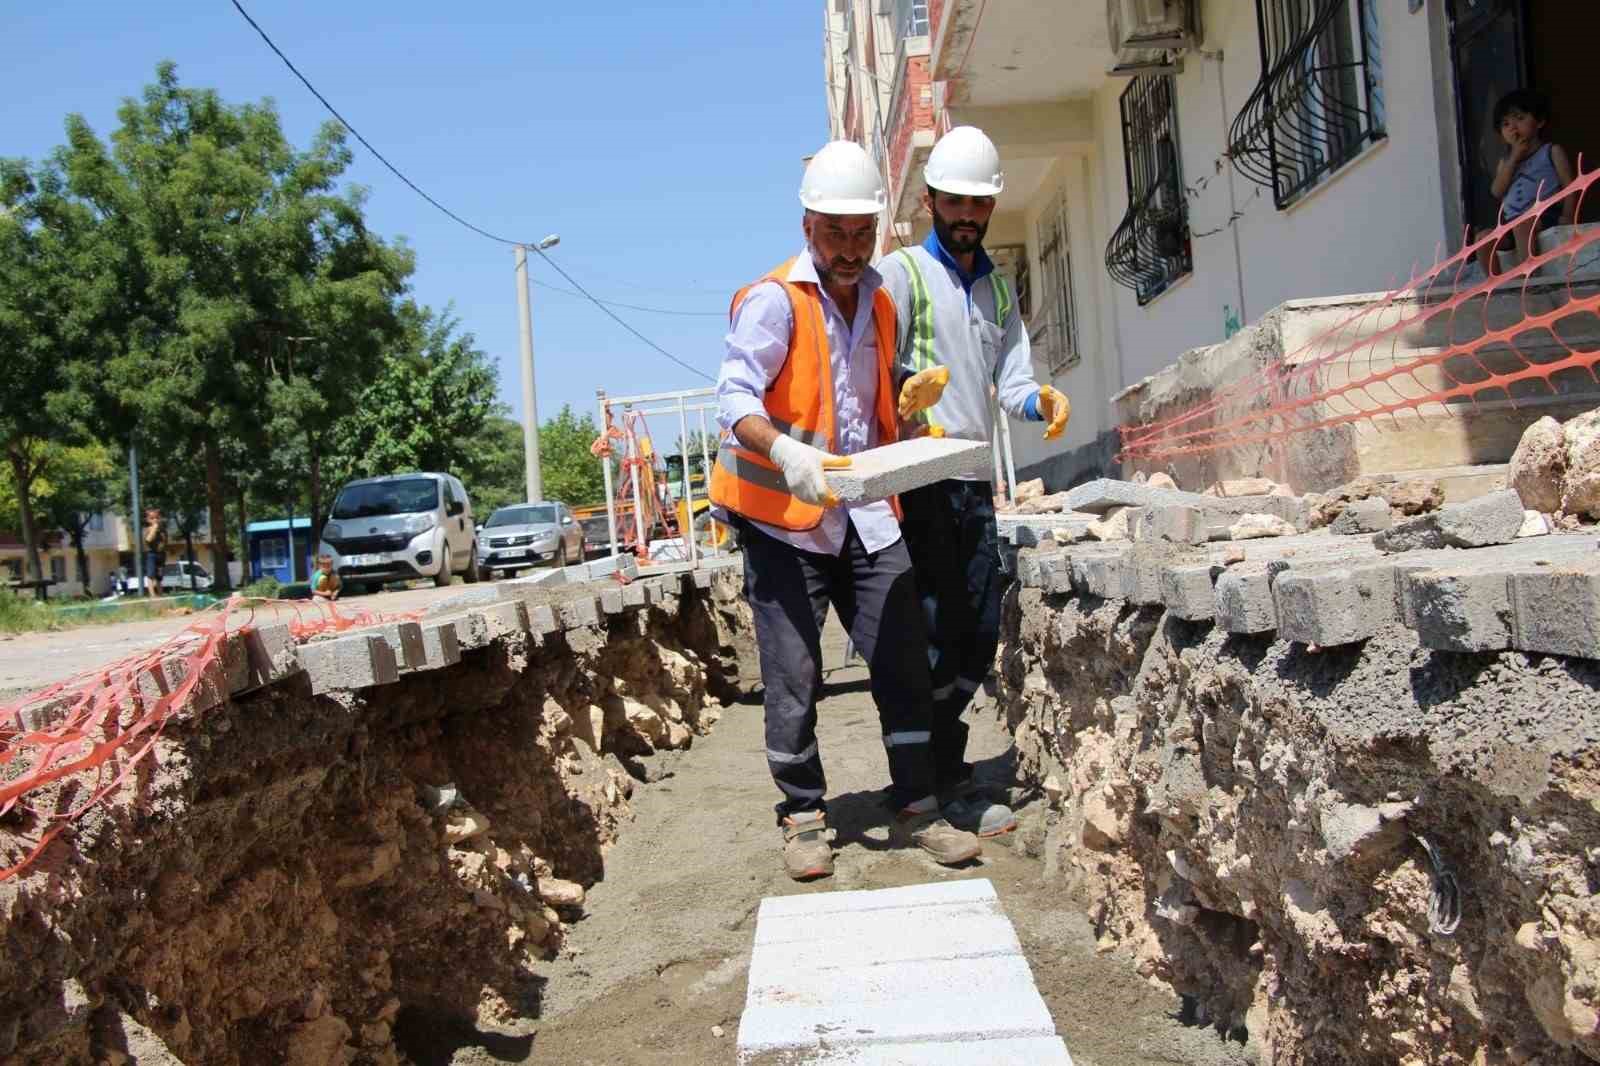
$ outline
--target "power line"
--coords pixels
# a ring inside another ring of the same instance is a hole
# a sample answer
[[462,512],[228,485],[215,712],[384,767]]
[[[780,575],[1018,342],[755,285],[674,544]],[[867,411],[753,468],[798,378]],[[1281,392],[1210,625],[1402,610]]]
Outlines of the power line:
[[[725,312],[684,310],[653,307],[612,300],[601,300],[597,302],[607,305],[645,313],[687,317],[725,317]],[[581,299],[585,299],[585,294],[535,279],[532,284],[543,289]]]
[[710,375],[673,355],[616,314],[607,305],[580,284],[535,243],[522,242],[494,234],[475,225],[452,211],[415,184],[368,141],[295,66],[264,30],[250,15],[238,0],[231,0],[233,6],[291,72],[324,107],[386,168],[408,187],[433,207],[465,228],[483,237],[502,244],[525,247],[537,254],[584,297],[640,341],[679,366],[707,380],[713,380]]

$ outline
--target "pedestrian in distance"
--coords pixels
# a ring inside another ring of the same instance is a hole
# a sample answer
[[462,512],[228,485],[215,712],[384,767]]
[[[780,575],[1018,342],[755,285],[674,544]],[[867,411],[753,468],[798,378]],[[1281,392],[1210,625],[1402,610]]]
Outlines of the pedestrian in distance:
[[800,253],[735,295],[716,391],[723,437],[712,473],[710,497],[739,533],[744,562],[746,596],[753,612],[763,684],[767,765],[782,796],[776,807],[786,872],[799,881],[832,874],[833,858],[827,836],[825,776],[816,733],[817,703],[822,683],[821,633],[830,603],[868,666],[889,767],[893,839],[902,846],[917,846],[936,861],[951,866],[977,857],[982,843],[943,820],[935,797],[930,728],[931,684],[922,622],[911,565],[893,500],[842,505],[828,487],[824,470],[849,466],[851,455],[896,439],[899,427],[892,381],[896,312],[870,262],[886,197],[877,169],[859,145],[841,140],[822,147],[806,167],[800,190],[805,244]]
[[[975,127],[956,127],[933,147],[924,171],[924,205],[932,217],[932,231],[921,245],[896,250],[877,264],[897,312],[898,416],[918,423],[915,432],[979,441],[992,441],[996,418],[991,396],[1009,417],[1045,423],[1044,440],[1057,440],[1071,415],[1067,397],[1053,386],[1034,382],[1027,331],[1009,285],[981,246],[1004,183],[998,152],[988,137]],[[928,636],[933,693],[932,748],[941,809],[952,825],[987,837],[1009,832],[1018,824],[1011,809],[982,795],[965,755],[969,730],[961,716],[993,667],[999,640],[1002,583],[992,485],[986,472],[928,484],[901,496],[903,531],[913,563]]]
[[152,508],[146,510],[141,538],[142,548],[145,554],[144,574],[146,583],[146,590],[152,597],[160,594],[160,582],[165,561],[165,550],[167,539],[165,524],[160,510]]

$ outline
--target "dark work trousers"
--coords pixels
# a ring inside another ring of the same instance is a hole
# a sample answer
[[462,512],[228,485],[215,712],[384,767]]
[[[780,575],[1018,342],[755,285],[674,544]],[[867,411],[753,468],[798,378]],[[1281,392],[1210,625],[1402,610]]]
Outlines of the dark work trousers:
[[945,480],[901,495],[903,535],[913,562],[929,640],[929,660],[933,691],[932,737],[936,787],[946,795],[971,779],[972,767],[964,760],[969,729],[960,717],[993,667],[999,641],[1002,584],[992,485],[985,481]]
[[802,811],[823,810],[826,783],[816,735],[817,703],[822,683],[821,633],[830,602],[869,669],[871,692],[879,713],[891,779],[890,798],[897,809],[934,793],[929,726],[930,687],[922,619],[910,559],[903,539],[875,553],[867,553],[852,524],[839,556],[802,551],[741,522],[746,595],[753,612],[764,689],[765,743],[769,768],[783,796],[776,808],[779,820]]

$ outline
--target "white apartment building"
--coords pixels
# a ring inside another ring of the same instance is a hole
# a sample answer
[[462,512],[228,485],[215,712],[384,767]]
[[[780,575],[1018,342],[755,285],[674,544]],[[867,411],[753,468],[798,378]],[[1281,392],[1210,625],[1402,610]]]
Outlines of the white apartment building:
[[1043,473],[1055,488],[1113,469],[1118,416],[1112,399],[1194,350],[1219,344],[1290,300],[1391,291],[1460,246],[1468,225],[1493,222],[1496,205],[1487,188],[1502,147],[1489,121],[1496,100],[1513,88],[1533,85],[1552,99],[1552,137],[1576,155],[1600,156],[1600,110],[1591,106],[1580,50],[1600,24],[1600,5],[1588,0],[977,0],[826,0],[826,68],[834,133],[859,139],[883,159],[892,196],[885,248],[922,239],[930,224],[921,206],[921,167],[936,136],[955,125],[979,125],[999,145],[1007,180],[986,243],[1014,278],[1033,342],[1037,374],[1066,391],[1075,404],[1065,451],[1013,426],[1019,473]]

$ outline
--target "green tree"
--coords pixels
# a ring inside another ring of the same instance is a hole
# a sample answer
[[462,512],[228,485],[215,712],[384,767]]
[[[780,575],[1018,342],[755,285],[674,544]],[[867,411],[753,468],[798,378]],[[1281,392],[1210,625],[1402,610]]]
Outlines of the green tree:
[[107,328],[118,308],[113,277],[114,254],[90,210],[66,197],[61,179],[55,168],[31,166],[19,160],[0,160],[0,358],[4,358],[4,385],[0,389],[0,459],[6,464],[24,544],[28,576],[36,581],[43,576],[39,552],[41,529],[36,509],[38,484],[61,454],[56,446],[84,441],[92,409],[85,386],[96,377],[95,366],[101,353],[112,343]]
[[592,415],[576,416],[569,405],[564,405],[557,415],[542,424],[539,437],[542,481],[546,497],[577,506],[605,503],[603,467],[590,451],[591,445],[599,433]]
[[[133,309],[125,347],[105,366],[106,421],[125,439],[131,437],[154,451],[188,457],[204,481],[219,587],[227,588],[228,533],[224,507],[230,479],[224,465],[230,438],[239,438],[246,456],[266,451],[258,428],[287,413],[299,413],[313,434],[325,433],[340,411],[339,390],[360,387],[394,329],[393,303],[412,267],[410,252],[391,248],[365,230],[359,193],[336,193],[336,183],[352,159],[339,126],[327,123],[303,153],[287,142],[271,102],[230,106],[213,91],[180,87],[173,63],[163,63],[139,100],[124,100],[108,147],[81,116],[68,116],[66,147],[58,154],[73,193],[91,205],[128,261],[119,276]],[[310,337],[320,344],[320,361],[293,364],[294,344],[307,344]]]
[[121,484],[118,464],[113,453],[98,441],[79,446],[51,446],[56,453],[48,463],[47,483],[40,490],[44,514],[50,527],[63,530],[74,548],[79,582],[88,593],[90,578],[85,541],[95,515],[111,509],[115,504]]
[[359,393],[348,414],[337,421],[330,434],[331,448],[324,466],[341,479],[421,470],[460,473],[471,469],[473,448],[491,418],[499,413],[494,369],[470,333],[458,332],[459,322],[447,309],[443,314],[407,301],[400,306],[401,339],[383,360],[379,374]]
[[526,492],[523,431],[520,423],[503,415],[494,415],[488,419],[470,447],[466,459],[467,466],[461,476],[470,494],[475,512],[480,517],[486,516],[494,510],[510,504],[523,502]]

